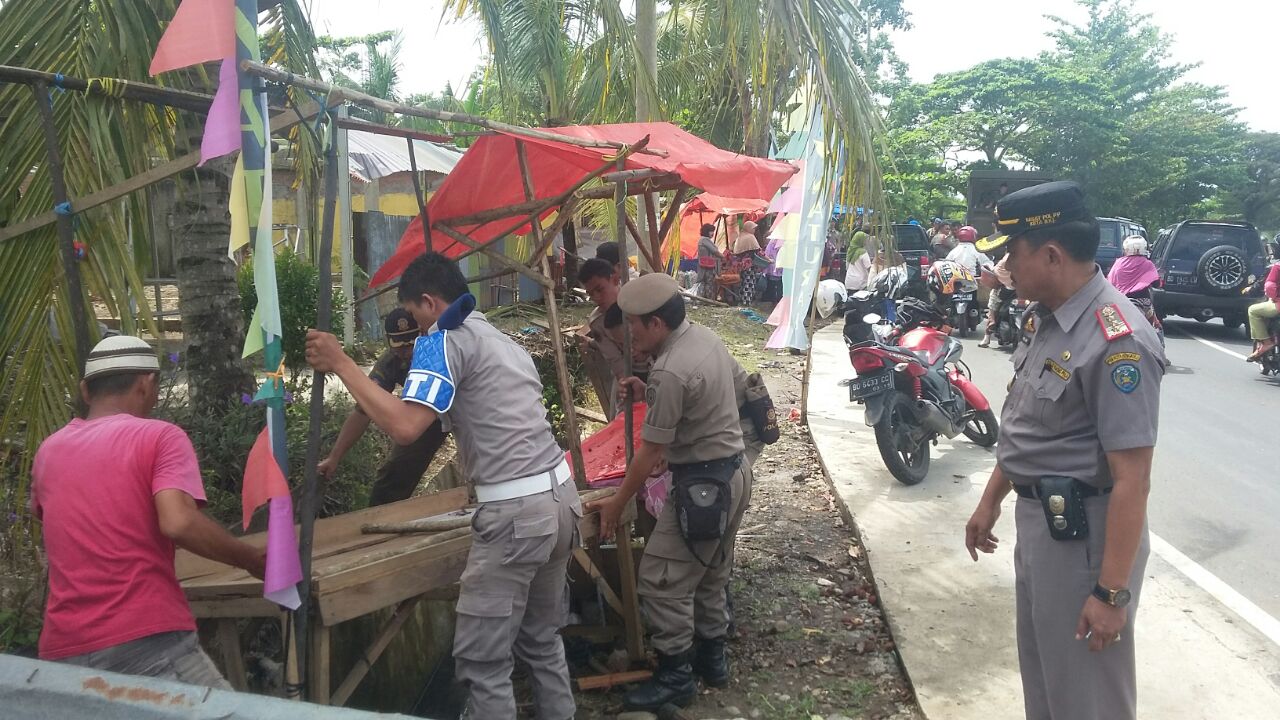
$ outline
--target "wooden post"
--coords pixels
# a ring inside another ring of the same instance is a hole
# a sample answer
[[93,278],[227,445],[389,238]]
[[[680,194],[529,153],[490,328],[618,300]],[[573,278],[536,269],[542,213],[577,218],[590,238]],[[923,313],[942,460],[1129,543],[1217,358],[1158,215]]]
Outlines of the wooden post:
[[[551,334],[562,408],[564,413],[564,428],[569,446],[569,451],[577,486],[583,490],[586,486],[586,472],[583,458],[572,383],[569,375],[560,321],[558,304],[554,292],[554,285],[551,281],[550,261],[543,249],[540,260],[543,275],[548,281],[543,287],[543,297],[548,316],[549,330]],[[532,202],[536,196],[524,140],[515,140],[516,151],[525,199]],[[543,248],[542,229],[538,216],[534,215],[530,221],[531,232],[536,247]]]
[[323,705],[330,705],[331,632],[331,628],[322,624],[317,624],[312,631],[308,668],[308,698],[311,702]]
[[67,286],[70,308],[73,324],[78,374],[83,375],[85,361],[90,350],[86,301],[74,245],[73,209],[69,204],[64,172],[48,85],[40,79],[32,85],[43,129],[49,175],[55,207],[62,207],[64,211],[58,211],[56,219],[59,246]]
[[661,272],[665,271],[665,265],[662,261],[661,243],[659,233],[660,228],[657,215],[658,194],[650,191],[644,194],[646,201],[643,206],[647,213],[647,227],[649,235],[649,241],[651,248],[651,257],[654,263],[651,268],[656,272]]
[[[299,585],[300,604],[295,613],[295,634],[298,638],[299,661],[306,671],[310,671],[312,662],[317,659],[309,656],[306,640],[311,630],[310,624],[314,527],[319,505],[320,488],[317,470],[320,448],[326,372],[314,372],[310,402],[308,442],[304,464],[304,476],[299,513],[300,527],[299,550],[302,568],[302,579]],[[330,147],[326,153],[324,211],[319,251],[317,259],[319,283],[317,290],[317,328],[325,332],[331,328],[332,301],[331,262],[337,199],[339,170],[336,126],[330,126]],[[302,677],[310,677],[309,672],[299,672]]]
[[416,154],[414,144],[414,139],[411,137],[406,139],[408,149],[415,195],[420,211],[425,247],[428,252],[433,251],[433,246],[429,216],[425,197],[422,190],[416,160]]

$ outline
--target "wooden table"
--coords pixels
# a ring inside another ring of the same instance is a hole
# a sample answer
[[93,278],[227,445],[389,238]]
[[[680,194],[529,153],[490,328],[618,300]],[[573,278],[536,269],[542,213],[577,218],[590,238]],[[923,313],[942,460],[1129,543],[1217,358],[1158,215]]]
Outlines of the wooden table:
[[[312,577],[313,621],[307,699],[322,704],[343,705],[403,626],[418,602],[434,594],[441,595],[460,579],[471,543],[469,528],[432,534],[364,534],[362,525],[407,522],[458,510],[468,505],[468,488],[462,487],[316,521]],[[262,597],[262,583],[244,571],[179,550],[176,562],[178,577],[196,618],[215,622],[228,680],[236,690],[248,689],[236,622],[238,618],[284,618],[280,607]],[[572,556],[593,580],[610,607],[622,618],[629,652],[633,661],[643,660],[642,628],[640,624],[633,557],[630,552],[618,552],[621,587],[617,593],[609,585],[585,548],[598,547],[598,515],[586,514],[579,525],[582,542]],[[335,690],[330,690],[331,630],[335,625],[394,605],[394,614],[379,628],[371,644]],[[265,542],[264,532],[242,538],[260,548]],[[619,537],[630,537],[630,518],[619,529]]]

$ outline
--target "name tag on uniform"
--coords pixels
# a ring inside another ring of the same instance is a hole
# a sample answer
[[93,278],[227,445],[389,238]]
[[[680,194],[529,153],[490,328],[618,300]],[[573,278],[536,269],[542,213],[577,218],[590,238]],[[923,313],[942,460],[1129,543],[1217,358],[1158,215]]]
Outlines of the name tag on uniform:
[[1071,372],[1053,360],[1051,359],[1045,359],[1044,368],[1052,372],[1064,381],[1068,381],[1071,377]]

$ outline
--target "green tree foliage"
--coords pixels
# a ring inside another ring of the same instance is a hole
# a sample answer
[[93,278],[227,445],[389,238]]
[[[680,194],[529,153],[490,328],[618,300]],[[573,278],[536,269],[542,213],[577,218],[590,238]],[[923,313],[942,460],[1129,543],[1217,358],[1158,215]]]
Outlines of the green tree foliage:
[[[888,185],[894,199],[915,210],[917,199],[936,191],[939,176],[950,174],[959,190],[969,169],[999,165],[1038,170],[1083,183],[1095,213],[1140,218],[1153,228],[1205,211],[1221,190],[1245,185],[1245,132],[1225,98],[1224,89],[1187,82],[1186,74],[1192,67],[1169,62],[1169,40],[1148,17],[1135,11],[1132,0],[1078,0],[1088,11],[1084,22],[1077,25],[1055,17],[1055,49],[1033,59],[996,59],[901,91],[890,106],[889,123],[906,152],[902,185]],[[933,165],[913,163],[932,154]],[[1216,207],[1227,208],[1232,202],[1218,201]]]
[[[284,363],[295,375],[305,367],[305,343],[307,330],[316,327],[319,274],[318,269],[306,259],[291,250],[286,249],[276,255],[276,276],[283,334]],[[247,328],[257,303],[252,261],[247,261],[239,269],[237,278],[245,324]],[[347,301],[341,291],[334,289],[332,300],[332,332],[341,337],[343,331],[343,310]]]

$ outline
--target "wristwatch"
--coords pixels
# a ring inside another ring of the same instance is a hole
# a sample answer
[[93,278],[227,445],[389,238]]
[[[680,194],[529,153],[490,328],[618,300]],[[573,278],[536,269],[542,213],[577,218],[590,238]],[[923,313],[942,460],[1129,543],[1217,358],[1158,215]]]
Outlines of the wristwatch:
[[1092,595],[1103,602],[1114,607],[1122,608],[1128,605],[1131,598],[1131,594],[1129,590],[1124,588],[1114,589],[1108,589],[1097,583],[1092,591]]

